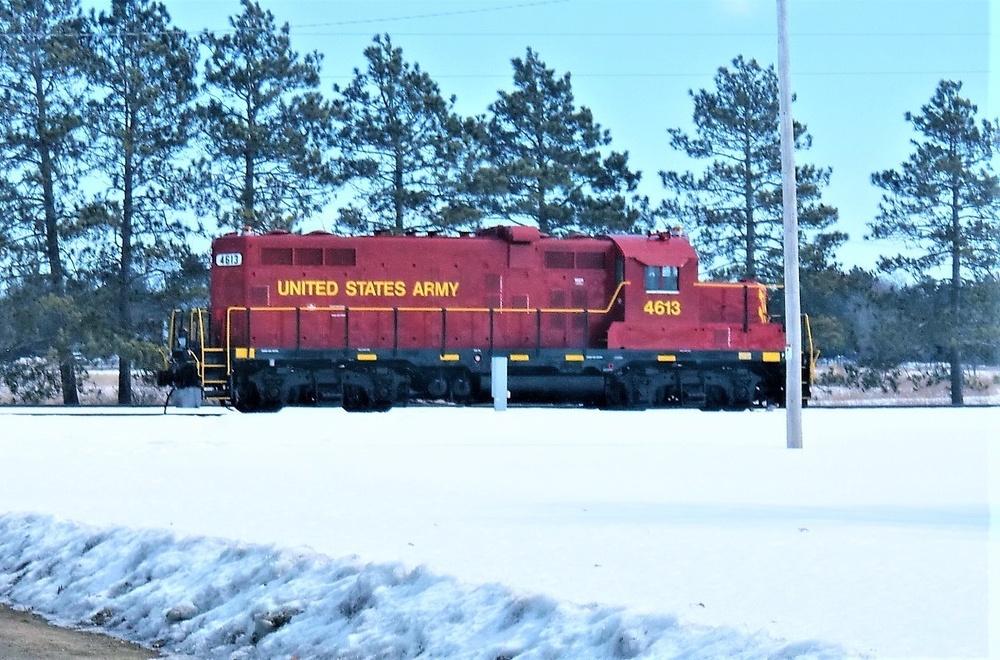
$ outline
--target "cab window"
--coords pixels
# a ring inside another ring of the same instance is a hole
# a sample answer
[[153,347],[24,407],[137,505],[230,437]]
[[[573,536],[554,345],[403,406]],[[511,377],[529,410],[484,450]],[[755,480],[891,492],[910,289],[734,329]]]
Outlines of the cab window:
[[679,268],[675,266],[645,266],[645,287],[647,292],[665,292],[676,293],[680,290],[678,284],[679,278]]

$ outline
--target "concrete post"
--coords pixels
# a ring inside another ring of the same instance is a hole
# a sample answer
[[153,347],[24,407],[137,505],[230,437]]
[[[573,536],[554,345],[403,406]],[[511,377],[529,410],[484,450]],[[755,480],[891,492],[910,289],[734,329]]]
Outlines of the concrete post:
[[507,407],[508,377],[508,357],[492,357],[491,362],[491,392],[494,402],[494,409],[497,411],[505,411]]
[[777,0],[778,34],[778,62],[783,214],[784,226],[784,274],[786,341],[786,447],[791,448],[802,448],[802,369],[801,309],[799,279],[798,227],[793,125],[791,98],[787,9],[785,0]]

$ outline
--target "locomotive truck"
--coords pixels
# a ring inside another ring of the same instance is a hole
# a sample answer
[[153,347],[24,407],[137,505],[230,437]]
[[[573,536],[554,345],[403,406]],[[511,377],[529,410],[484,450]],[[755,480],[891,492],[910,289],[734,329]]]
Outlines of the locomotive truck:
[[[168,329],[169,354],[159,384],[200,388],[202,395],[244,411],[268,411],[291,405],[339,405],[350,411],[380,411],[413,402],[472,404],[491,401],[492,357],[506,357],[508,395],[511,403],[556,403],[627,409],[667,407],[730,409],[783,405],[785,398],[785,328],[768,314],[768,286],[752,280],[733,283],[699,281],[698,255],[680,230],[631,235],[551,237],[533,227],[501,225],[455,236],[429,234],[342,236],[319,231],[306,234],[234,232],[213,240],[209,308],[173,312]],[[813,351],[803,358],[803,402],[808,400]]]

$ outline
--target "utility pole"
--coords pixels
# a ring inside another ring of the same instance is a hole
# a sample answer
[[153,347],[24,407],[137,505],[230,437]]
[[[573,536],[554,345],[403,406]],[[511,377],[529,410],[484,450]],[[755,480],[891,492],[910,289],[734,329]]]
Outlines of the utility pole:
[[802,343],[799,274],[796,182],[794,158],[794,139],[789,68],[788,26],[786,0],[777,0],[779,105],[784,235],[784,262],[786,341],[786,441],[788,448],[802,448],[802,424],[801,420],[802,398]]

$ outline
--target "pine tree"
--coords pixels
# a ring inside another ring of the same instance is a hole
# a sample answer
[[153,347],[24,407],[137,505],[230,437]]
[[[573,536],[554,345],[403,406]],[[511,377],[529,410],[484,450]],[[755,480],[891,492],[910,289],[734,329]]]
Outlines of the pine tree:
[[[702,173],[660,171],[663,186],[676,195],[661,206],[659,214],[690,228],[714,277],[779,281],[783,279],[783,238],[778,83],[773,66],[764,69],[754,60],[746,61],[741,55],[733,60],[731,68],[721,67],[715,76],[715,91],[689,92],[694,102],[694,137],[679,129],[668,129],[672,147],[695,159],[710,161]],[[837,219],[837,210],[820,202],[823,187],[829,183],[830,170],[808,165],[796,166],[798,213],[802,267],[821,269],[831,260],[833,250],[848,238],[843,233],[826,231]],[[807,150],[812,142],[803,124],[794,122],[795,149]]]
[[17,223],[15,218],[18,195],[15,187],[4,177],[0,182],[0,292],[4,289],[11,274],[11,261],[15,247],[17,228]]
[[203,41],[211,52],[206,66],[205,79],[209,100],[199,111],[207,158],[202,162],[199,175],[204,191],[202,208],[217,215],[220,226],[261,229],[290,228],[301,219],[323,208],[331,195],[334,178],[326,149],[334,138],[331,104],[318,92],[321,56],[317,51],[303,56],[292,50],[288,23],[277,29],[272,12],[263,10],[255,0],[241,0],[242,14],[229,20],[234,32],[220,36],[207,34]]
[[115,349],[119,358],[118,403],[126,406],[132,402],[132,361],[141,353],[136,323],[154,275],[175,268],[177,259],[186,252],[191,228],[181,221],[177,212],[185,203],[186,191],[181,184],[186,170],[180,159],[190,135],[196,86],[194,82],[198,43],[171,25],[165,5],[149,0],[112,0],[111,11],[95,17],[97,62],[92,75],[96,98],[89,105],[88,122],[99,148],[91,151],[90,163],[109,180],[108,191],[99,204],[90,209],[89,220],[106,239],[97,242],[98,251],[110,251],[112,303],[118,313],[114,321]]
[[79,175],[79,158],[85,146],[81,111],[85,104],[84,73],[90,65],[88,27],[77,0],[1,0],[0,5],[0,125],[0,163],[7,181],[8,209],[14,216],[18,231],[9,232],[8,258],[16,251],[14,262],[26,269],[22,275],[44,274],[47,292],[33,299],[39,306],[39,320],[51,325],[46,335],[59,363],[61,388],[64,404],[79,404],[73,348],[80,340],[68,284],[71,275],[67,262],[67,244],[72,234]]
[[962,352],[972,312],[962,300],[967,281],[983,282],[995,277],[1000,261],[1000,183],[993,170],[992,161],[998,136],[997,123],[984,120],[976,124],[977,106],[961,96],[961,82],[941,81],[929,103],[922,106],[920,114],[907,112],[904,116],[918,134],[913,143],[915,150],[899,170],[889,170],[872,174],[872,183],[885,190],[876,219],[871,224],[871,238],[901,240],[908,249],[905,253],[881,259],[879,266],[883,271],[904,271],[918,280],[933,279],[934,269],[945,268],[950,298],[946,308],[939,311],[947,326],[940,340],[946,345],[951,369],[951,399],[955,406],[964,402]]
[[611,142],[610,133],[594,121],[591,111],[585,107],[576,108],[569,72],[558,79],[530,47],[524,59],[513,58],[514,92],[500,91],[498,100],[491,104],[484,152],[490,165],[477,173],[475,181],[488,211],[512,221],[535,223],[542,232],[559,234],[574,231],[628,231],[638,222],[640,200],[634,194],[641,175],[628,169],[628,152],[602,152]]
[[335,104],[337,117],[341,124],[338,143],[341,153],[339,164],[343,178],[358,186],[364,206],[346,208],[341,217],[357,229],[387,229],[401,234],[405,229],[446,229],[449,204],[455,199],[459,166],[464,150],[465,123],[453,111],[455,96],[445,100],[433,79],[417,65],[403,60],[402,49],[394,46],[389,35],[378,35],[364,53],[368,63],[366,71],[355,69],[353,81],[345,88],[333,87],[340,97]]

